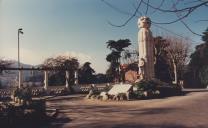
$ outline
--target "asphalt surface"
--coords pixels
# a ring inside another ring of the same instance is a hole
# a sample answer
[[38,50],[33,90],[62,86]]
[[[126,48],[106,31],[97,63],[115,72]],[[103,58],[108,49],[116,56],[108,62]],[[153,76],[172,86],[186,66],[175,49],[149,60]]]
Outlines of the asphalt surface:
[[75,95],[69,96],[55,97],[48,99],[47,103],[47,107],[51,109],[58,109],[58,114],[55,120],[52,121],[49,126],[51,128],[208,128],[208,91],[190,91],[184,96],[179,96],[171,97],[160,99],[144,100],[128,101],[108,101],[88,100],[84,99],[82,95]]

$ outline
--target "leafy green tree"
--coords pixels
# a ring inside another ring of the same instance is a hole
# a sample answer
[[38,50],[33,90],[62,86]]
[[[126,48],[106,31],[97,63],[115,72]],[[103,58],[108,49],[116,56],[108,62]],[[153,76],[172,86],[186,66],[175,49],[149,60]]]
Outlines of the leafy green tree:
[[159,36],[154,38],[155,48],[155,56],[156,60],[155,65],[155,76],[156,78],[162,80],[160,81],[168,82],[168,83],[172,81],[171,78],[171,69],[169,64],[168,53],[166,49],[169,45],[163,37]]
[[208,66],[206,65],[204,65],[201,69],[199,73],[199,78],[201,83],[203,87],[207,87],[208,85]]
[[2,83],[0,79],[0,90],[2,87]]
[[[64,69],[68,71],[69,73],[69,84],[74,84],[74,73],[77,69],[78,71],[79,64],[78,60],[75,58],[69,56],[65,57],[67,56],[58,56],[54,58],[50,58],[46,59],[42,65],[42,67],[58,69]],[[49,85],[58,85],[65,84],[65,71],[63,70],[55,70],[49,74]]]
[[207,77],[208,79],[208,58],[208,27],[205,31],[204,33],[203,31],[202,41],[204,41],[205,42],[201,44],[196,46],[195,51],[195,52],[191,54],[190,58],[191,58],[190,62],[188,66],[188,70],[186,74],[186,81],[188,86],[193,87],[206,87],[208,84]]
[[178,81],[178,79],[182,79],[183,77],[185,65],[187,64],[188,56],[190,48],[190,44],[188,40],[184,40],[180,38],[177,38],[173,36],[168,36],[164,38],[163,38],[159,36],[154,38],[155,48],[155,55],[156,59],[155,68],[155,77],[165,82],[171,82],[173,79],[176,84]]
[[0,72],[1,74],[3,70],[2,69],[6,68],[12,65],[14,62],[10,60],[6,60],[2,58],[0,58]]
[[89,84],[94,83],[94,75],[92,75],[96,72],[95,71],[90,65],[92,63],[89,62],[85,62],[87,63],[84,63],[82,67],[79,69],[79,74],[78,72],[79,76],[79,83],[84,84]]
[[203,32],[202,40],[207,44],[208,42],[208,28],[204,31],[206,32]]
[[112,76],[115,80],[119,80],[119,69],[120,63],[121,53],[126,50],[124,49],[127,48],[130,44],[131,46],[130,40],[128,39],[121,39],[116,41],[112,40],[108,40],[110,41],[106,42],[107,44],[107,49],[108,47],[111,51],[111,53],[107,55],[106,60],[111,63],[110,64],[109,69],[105,72],[110,76]]
[[[3,72],[4,74],[4,72],[9,73],[9,71],[6,71],[2,69],[7,68],[11,66],[14,62],[11,60],[6,60],[2,58],[0,58],[0,74],[1,76]],[[2,88],[3,84],[2,86],[2,82],[0,78],[0,88]]]

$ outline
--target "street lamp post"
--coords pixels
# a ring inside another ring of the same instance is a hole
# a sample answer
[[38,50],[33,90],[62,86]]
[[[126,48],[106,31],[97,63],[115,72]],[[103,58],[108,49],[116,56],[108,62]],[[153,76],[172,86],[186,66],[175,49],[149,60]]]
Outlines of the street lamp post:
[[22,30],[24,29],[20,28],[18,30],[18,68],[20,68],[20,50],[19,37],[20,34],[23,34],[23,31]]
[[[22,34],[23,34],[22,28],[19,28],[18,31],[18,68],[20,68],[20,50],[19,39],[19,35]],[[22,70],[19,69],[19,80],[18,87],[21,88],[22,82]]]

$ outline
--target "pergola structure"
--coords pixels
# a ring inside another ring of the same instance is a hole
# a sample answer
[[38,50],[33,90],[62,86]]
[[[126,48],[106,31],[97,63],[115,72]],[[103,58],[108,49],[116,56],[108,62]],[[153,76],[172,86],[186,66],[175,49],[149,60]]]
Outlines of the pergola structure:
[[[65,74],[66,82],[65,86],[68,90],[69,86],[69,82],[68,84],[69,78],[69,73],[67,68],[32,68],[34,67],[30,68],[15,68],[1,67],[0,70],[17,70],[19,71],[19,75],[18,86],[20,88],[22,87],[23,79],[23,72],[24,70],[28,71],[27,70],[31,71],[36,70],[40,71],[44,71],[44,89],[47,90],[48,88],[48,71],[54,71],[56,70],[61,71],[65,71]],[[74,84],[77,85],[78,83],[78,75],[76,71],[75,72],[75,80]]]

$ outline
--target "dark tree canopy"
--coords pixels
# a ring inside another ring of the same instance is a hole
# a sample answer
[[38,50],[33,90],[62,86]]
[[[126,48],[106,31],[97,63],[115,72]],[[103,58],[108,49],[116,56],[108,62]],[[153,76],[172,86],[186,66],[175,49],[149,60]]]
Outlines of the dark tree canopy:
[[80,68],[78,73],[79,75],[79,83],[84,84],[90,84],[94,83],[94,75],[95,71],[90,65],[91,63],[90,62],[86,62],[86,64],[85,62],[81,68]]
[[[71,84],[71,86],[74,82],[74,73],[79,67],[79,63],[77,59],[72,57],[60,56],[58,56],[54,58],[50,58],[46,59],[42,65],[42,67],[57,68],[66,69],[69,73],[69,84]],[[60,71],[56,70],[58,71],[54,71],[50,73],[49,74],[49,85],[61,85],[65,84],[65,71]]]
[[129,39],[121,39],[116,41],[112,40],[108,40],[110,41],[106,42],[107,44],[107,48],[111,49],[111,50],[120,52],[124,50],[124,48],[128,47],[130,44],[131,46],[131,44]]
[[121,62],[120,57],[121,59],[121,54],[127,47],[131,45],[130,40],[128,39],[121,39],[116,41],[112,40],[108,40],[110,41],[106,42],[107,46],[111,51],[111,53],[106,56],[106,60],[111,63],[110,64],[109,69],[107,69],[106,74],[110,75],[112,77],[118,81],[119,77],[119,69]]
[[9,60],[0,59],[0,69],[0,73],[2,73],[2,70],[1,69],[6,68],[10,66],[14,63],[13,61]]
[[155,48],[156,63],[155,64],[155,74],[156,78],[166,82],[172,82],[173,79],[176,84],[179,81],[176,79],[183,79],[184,69],[186,67],[187,63],[190,46],[190,42],[187,40],[183,40],[183,39],[172,36],[162,37],[159,36],[154,38]]
[[112,62],[117,63],[118,59],[122,56],[120,54],[121,52],[116,51],[112,51],[111,53],[107,55],[106,59],[108,62]]
[[166,82],[170,82],[172,81],[171,76],[171,69],[169,64],[168,53],[166,50],[166,49],[169,45],[164,38],[163,38],[159,36],[154,38],[155,48],[155,55],[156,59],[155,66],[155,76],[156,78],[161,80],[162,81]]
[[189,69],[187,73],[186,72],[187,77],[186,75],[187,86],[188,85],[191,87],[207,87],[208,83],[207,78],[208,80],[208,39],[208,27],[203,33],[202,40],[205,42],[201,44],[196,46],[194,53],[192,53],[190,57],[191,59],[189,65]]
[[208,43],[208,28],[204,31],[206,32],[203,32],[202,40],[206,43]]

